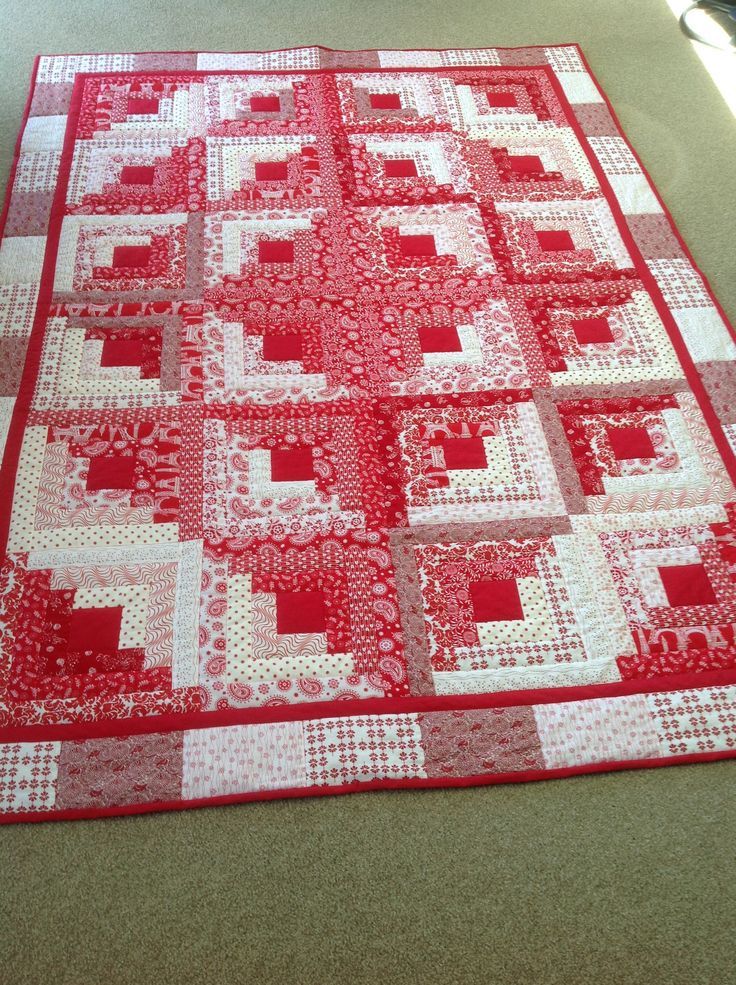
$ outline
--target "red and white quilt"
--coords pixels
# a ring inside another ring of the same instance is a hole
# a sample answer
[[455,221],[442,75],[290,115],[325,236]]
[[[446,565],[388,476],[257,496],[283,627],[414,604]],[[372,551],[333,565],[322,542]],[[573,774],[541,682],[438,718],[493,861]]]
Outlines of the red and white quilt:
[[266,53],[162,53],[51,56],[38,59],[6,205],[0,261],[0,409],[7,442],[0,484],[3,616],[0,674],[0,809],[3,821],[95,816],[272,797],[396,787],[478,784],[727,757],[736,753],[736,343],[576,45],[551,48],[342,52],[313,47]]

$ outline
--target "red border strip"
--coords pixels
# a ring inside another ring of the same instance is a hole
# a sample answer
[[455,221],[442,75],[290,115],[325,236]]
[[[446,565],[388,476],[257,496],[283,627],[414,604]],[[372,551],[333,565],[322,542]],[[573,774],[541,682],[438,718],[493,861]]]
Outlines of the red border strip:
[[[318,702],[259,709],[234,709],[223,712],[193,712],[87,723],[28,726],[8,726],[0,729],[0,741],[47,741],[51,739],[153,733],[236,724],[412,712],[416,711],[498,707],[549,703],[729,685],[735,683],[733,671],[720,671],[707,674],[687,674],[578,687],[499,692],[467,696],[451,695],[409,699],[371,699],[346,703]],[[60,172],[51,212],[37,309],[0,479],[0,540],[6,541],[22,436],[36,379],[45,332],[45,310],[52,296],[54,272],[84,83],[89,77],[168,75],[187,77],[231,74],[234,70],[203,69],[76,73],[63,146]],[[550,64],[537,65],[439,66],[424,67],[404,66],[361,69],[352,68],[276,69],[247,70],[248,74],[287,75],[291,74],[416,72],[449,73],[466,71],[525,72],[542,69],[547,76],[593,169],[641,280],[649,291],[675,347],[716,441],[736,480],[736,461],[680,332],[637,245],[606,176],[579,123],[574,110]],[[13,177],[33,96],[40,58],[36,58],[23,126],[17,141]],[[573,45],[611,112],[621,137],[625,140],[622,129],[577,45]],[[654,189],[671,226],[682,243],[671,217]],[[4,212],[7,212],[13,182],[9,183]],[[541,48],[560,46],[527,46]]]
[[584,764],[580,766],[455,777],[438,777],[393,779],[389,778],[348,784],[276,789],[272,789],[197,799],[162,801],[106,807],[95,807],[0,814],[0,824],[63,821],[148,814],[271,800],[344,795],[382,790],[416,790],[473,787],[512,783],[523,783],[629,770],[698,764],[736,758],[736,749],[715,752],[699,753],[634,760]]
[[722,670],[702,674],[694,673],[582,686],[480,693],[467,695],[441,695],[407,698],[373,698],[347,701],[303,702],[293,704],[200,712],[196,711],[85,722],[0,727],[0,742],[37,742],[161,733],[238,725],[266,724],[289,721],[309,721],[317,719],[407,714],[436,711],[472,710],[567,703],[584,700],[609,699],[641,694],[646,695],[689,690],[703,690],[734,686],[734,671]]

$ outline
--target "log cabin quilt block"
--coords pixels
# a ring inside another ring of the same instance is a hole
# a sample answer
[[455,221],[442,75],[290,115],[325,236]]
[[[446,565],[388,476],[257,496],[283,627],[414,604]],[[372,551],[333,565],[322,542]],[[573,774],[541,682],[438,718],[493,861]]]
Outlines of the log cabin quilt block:
[[0,261],[0,421],[6,442],[0,484],[2,623],[0,671],[0,820],[89,817],[254,799],[399,787],[481,784],[729,757],[736,752],[736,341],[576,45],[543,48],[341,52],[315,47],[256,53],[158,53],[48,56],[38,58],[5,206]]

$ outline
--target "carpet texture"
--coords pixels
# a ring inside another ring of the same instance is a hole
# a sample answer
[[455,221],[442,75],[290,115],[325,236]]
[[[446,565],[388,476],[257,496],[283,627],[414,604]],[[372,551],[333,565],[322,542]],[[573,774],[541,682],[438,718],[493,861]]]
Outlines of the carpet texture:
[[[337,981],[392,975],[398,980],[590,981],[725,981],[728,964],[722,933],[728,905],[726,866],[713,864],[730,823],[726,765],[570,781],[587,789],[572,810],[570,798],[546,783],[544,807],[524,789],[495,790],[491,808],[478,791],[440,793],[407,796],[406,807],[394,795],[346,799],[331,805],[316,803],[250,806],[247,826],[231,820],[232,811],[206,811],[199,817],[154,819],[79,826],[79,836],[63,825],[53,833],[5,832],[6,856],[13,855],[7,898],[10,981],[60,980],[38,952],[68,968],[68,980],[106,976],[113,981],[143,980],[148,971],[194,981],[212,960],[210,945],[220,942],[228,955],[214,973],[226,981],[245,969],[254,980]],[[718,236],[717,208],[708,215],[707,196],[716,204],[726,182],[716,182],[718,159],[713,153],[695,168],[674,167],[693,197],[706,189],[690,221],[680,216],[666,179],[674,160],[687,161],[686,139],[727,117],[689,51],[684,50],[665,9],[622,4],[613,23],[608,5],[585,4],[556,11],[557,40],[579,37],[701,264],[719,291],[718,274],[731,262],[724,251],[709,264],[705,244]],[[551,37],[546,18],[557,5],[546,4],[532,34],[528,23],[510,29],[510,6],[495,4],[492,38],[484,6],[468,10],[461,43],[524,43]],[[366,26],[364,38],[353,37],[360,9],[351,13],[350,44],[461,44],[439,15],[432,31],[398,39],[394,16],[390,41]],[[658,47],[681,66],[680,100],[664,98],[650,53]],[[90,907],[71,924],[52,887],[72,879]],[[367,877],[365,894],[348,902],[335,887],[346,858]],[[569,933],[563,947],[550,949],[549,908],[539,909],[546,892],[559,898],[558,920]],[[668,121],[657,125],[647,117],[641,130],[650,132],[651,156],[616,96]],[[271,30],[266,38],[249,33],[249,47],[296,43],[271,28],[272,7],[258,22]],[[112,913],[123,911],[134,927],[135,954],[123,936],[107,930]],[[349,43],[324,29],[322,8],[314,13],[304,31],[334,45]],[[138,874],[148,873],[155,857],[162,893],[142,899]],[[114,48],[108,37],[92,31],[84,44],[59,43],[59,50]],[[105,907],[99,907],[100,890],[90,890],[94,874],[113,857],[120,867],[104,874]],[[638,17],[635,44],[624,43],[626,17],[635,7]],[[185,936],[186,947],[160,952],[159,935]],[[263,882],[274,874],[274,854],[279,863],[275,884],[296,889],[283,897]],[[194,862],[185,846],[191,843],[211,846]],[[391,937],[400,939],[411,960],[397,960]],[[286,817],[299,833],[292,843],[283,841]],[[390,861],[370,846],[394,842]],[[646,64],[641,94],[630,84]],[[121,47],[157,47],[157,39],[131,46],[129,33]],[[692,119],[682,119],[689,99],[698,107]],[[194,894],[194,888],[207,870],[207,891]],[[161,26],[162,42],[174,47],[169,27]],[[32,948],[38,954],[32,966],[19,958]],[[282,947],[283,930],[296,942],[290,950]],[[182,920],[179,899],[193,895]],[[705,212],[701,253],[695,240]],[[139,847],[147,836],[151,841],[150,858]],[[211,15],[207,42],[216,47]],[[624,84],[618,95],[606,74]],[[196,824],[211,819],[198,840]],[[88,947],[89,936],[101,941],[99,948]],[[223,36],[220,47],[232,47],[232,38]],[[515,817],[513,832],[503,821]],[[730,297],[719,289],[728,311]]]

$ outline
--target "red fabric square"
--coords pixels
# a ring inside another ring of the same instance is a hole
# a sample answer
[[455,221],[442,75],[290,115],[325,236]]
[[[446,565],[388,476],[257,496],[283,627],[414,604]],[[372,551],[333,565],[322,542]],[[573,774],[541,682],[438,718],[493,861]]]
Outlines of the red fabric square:
[[142,339],[104,339],[100,366],[105,367],[134,366],[142,364],[144,352],[144,345]]
[[287,179],[288,173],[287,161],[261,161],[255,163],[255,181],[282,181]]
[[119,179],[121,184],[132,185],[152,185],[154,180],[155,170],[154,166],[124,166],[121,171]]
[[136,460],[134,456],[108,455],[90,459],[86,487],[88,491],[96,491],[106,489],[131,489],[133,485]]
[[128,97],[127,108],[127,115],[157,114],[159,110],[159,102],[158,98],[138,95],[132,95]]
[[303,354],[302,337],[298,334],[291,334],[287,335],[267,335],[263,337],[263,360],[281,362],[295,360],[302,360]]
[[522,620],[524,616],[516,580],[511,578],[509,579],[487,580],[470,583],[469,587],[475,622],[487,622],[517,620]]
[[308,446],[291,449],[271,449],[271,478],[273,482],[282,482],[314,480],[314,469],[312,449]]
[[456,326],[445,327],[438,327],[420,326],[418,330],[420,345],[423,352],[458,352],[463,351]]
[[659,567],[658,569],[670,606],[693,606],[717,604],[718,601],[704,566],[700,563]]
[[250,107],[252,112],[279,112],[281,108],[279,96],[254,96],[250,98]]
[[68,650],[91,650],[95,652],[116,651],[119,647],[120,630],[123,611],[122,605],[96,608],[73,608],[71,612],[67,645]]
[[510,92],[496,92],[488,91],[486,95],[489,106],[493,108],[511,108],[517,106],[517,100],[515,95]]
[[293,241],[285,240],[260,240],[258,246],[259,263],[292,263],[294,259],[294,245]]
[[512,171],[519,174],[538,173],[544,173],[544,167],[540,157],[533,155],[510,155],[508,158],[509,165]]
[[643,427],[628,426],[630,427],[608,428],[608,438],[617,460],[638,459],[648,459],[656,457],[656,453],[647,430]]
[[430,235],[400,235],[399,240],[400,248],[403,256],[408,257],[437,256],[437,254],[434,236]]
[[578,342],[583,345],[587,344],[602,343],[607,343],[613,341],[613,336],[608,319],[604,317],[590,317],[586,318],[576,319],[571,322],[572,327]]
[[464,438],[451,438],[441,442],[447,470],[482,469],[487,469],[487,461],[482,438],[478,437],[468,437]]
[[418,173],[415,160],[410,158],[405,159],[384,159],[384,170],[386,177],[391,178],[418,177]]
[[150,259],[151,247],[147,245],[118,246],[113,248],[112,266],[115,268],[133,268],[144,267],[148,265]]
[[571,234],[565,230],[543,230],[536,233],[540,248],[545,251],[574,251],[575,247]]
[[322,591],[276,591],[277,634],[288,634],[324,633],[326,628],[324,595]]
[[369,93],[369,99],[371,108],[376,109],[400,109],[402,104],[400,95],[395,93]]

